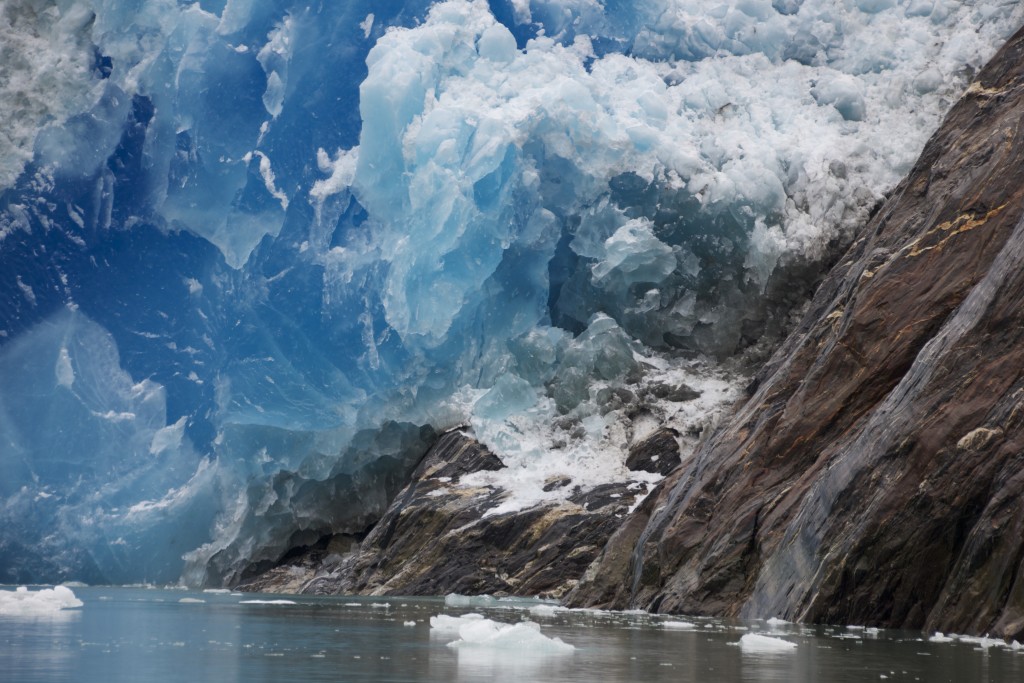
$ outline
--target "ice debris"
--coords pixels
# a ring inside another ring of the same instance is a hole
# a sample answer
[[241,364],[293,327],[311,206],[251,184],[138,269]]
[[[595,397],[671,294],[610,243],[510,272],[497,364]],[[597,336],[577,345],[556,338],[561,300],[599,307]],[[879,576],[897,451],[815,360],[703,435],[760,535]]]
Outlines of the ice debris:
[[739,646],[744,653],[779,653],[792,652],[797,648],[797,644],[780,638],[751,633],[747,633],[742,636],[739,642]]
[[430,626],[432,634],[458,634],[460,628],[464,625],[474,621],[482,620],[485,618],[482,614],[474,613],[468,613],[460,616],[438,615],[430,617]]
[[458,629],[458,639],[447,644],[454,649],[489,650],[504,652],[520,652],[532,655],[569,654],[575,650],[574,646],[556,637],[552,638],[544,635],[540,631],[540,626],[534,622],[524,621],[514,624],[505,624],[485,619],[462,619]]
[[698,627],[695,623],[684,621],[666,621],[661,624],[663,628],[667,629],[684,630],[690,630]]

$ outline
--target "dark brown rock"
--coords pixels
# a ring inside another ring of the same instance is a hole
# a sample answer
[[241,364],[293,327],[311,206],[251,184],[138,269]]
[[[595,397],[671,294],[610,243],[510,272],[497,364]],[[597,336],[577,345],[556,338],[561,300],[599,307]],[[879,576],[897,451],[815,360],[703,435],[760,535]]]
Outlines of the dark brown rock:
[[1017,33],[981,73],[927,145],[917,163],[819,289],[804,320],[757,376],[749,399],[661,493],[657,509],[644,504],[615,536],[624,547],[608,547],[571,599],[576,604],[651,608],[659,611],[770,617],[1024,637],[1024,212],[1024,33]]
[[[474,471],[502,469],[501,461],[477,441],[458,431],[443,435],[418,466],[411,480],[362,542],[346,554],[330,551],[330,546],[296,553],[289,561],[265,573],[247,585],[250,590],[315,594],[436,595],[451,593],[561,597],[572,589],[623,519],[639,493],[647,491],[643,484],[612,484],[574,493],[569,500],[502,514],[489,513],[507,498],[505,493],[488,487],[470,487],[459,480]],[[562,488],[570,482],[557,480]]]
[[694,400],[702,396],[701,392],[696,390],[684,383],[674,385],[668,384],[659,383],[652,385],[649,393],[655,398],[662,399],[674,402],[685,402]]
[[681,454],[678,440],[680,436],[676,430],[671,428],[663,428],[631,447],[625,463],[627,468],[632,471],[643,471],[665,475],[669,473],[681,464]]

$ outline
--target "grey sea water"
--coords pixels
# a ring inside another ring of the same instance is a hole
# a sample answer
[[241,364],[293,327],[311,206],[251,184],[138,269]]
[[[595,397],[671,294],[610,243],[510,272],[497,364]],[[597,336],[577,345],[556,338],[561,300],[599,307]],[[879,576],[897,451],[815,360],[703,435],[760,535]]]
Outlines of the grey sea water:
[[[643,614],[556,610],[534,601],[448,600],[441,599],[268,596],[131,588],[75,588],[84,607],[40,616],[0,616],[0,681],[12,683],[70,682],[77,683],[210,681],[248,683],[288,681],[447,682],[455,681],[708,682],[831,681],[1024,682],[1024,652],[973,641],[932,642],[919,633],[792,625],[690,618],[686,620]],[[528,620],[541,624],[541,634],[574,645],[572,652],[548,652],[533,645],[525,649],[506,642],[452,648],[458,634],[430,628],[430,616],[458,616],[472,612],[506,625]],[[797,643],[794,649],[780,653],[751,652],[739,646],[740,638],[751,631]]]

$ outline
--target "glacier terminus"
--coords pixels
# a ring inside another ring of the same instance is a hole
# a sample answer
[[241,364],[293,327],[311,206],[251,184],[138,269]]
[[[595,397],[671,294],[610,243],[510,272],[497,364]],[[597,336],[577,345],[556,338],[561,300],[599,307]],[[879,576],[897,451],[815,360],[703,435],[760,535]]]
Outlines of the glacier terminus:
[[542,488],[546,474],[570,469],[592,486],[622,476],[624,449],[651,425],[674,424],[691,443],[737,395],[751,365],[783,337],[822,276],[901,177],[974,74],[1024,20],[1024,7],[1011,0],[445,0],[199,0],[8,0],[0,5],[0,441],[0,582],[174,583],[208,586],[232,583],[245,568],[330,533],[361,533],[376,521],[439,431],[463,425],[506,462],[515,505],[564,494]]

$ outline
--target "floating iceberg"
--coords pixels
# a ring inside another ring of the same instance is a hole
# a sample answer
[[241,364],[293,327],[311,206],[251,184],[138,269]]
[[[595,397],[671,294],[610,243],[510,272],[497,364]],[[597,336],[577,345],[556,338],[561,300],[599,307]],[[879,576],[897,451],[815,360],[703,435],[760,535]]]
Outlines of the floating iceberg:
[[470,619],[463,622],[458,631],[459,639],[447,644],[454,649],[489,650],[505,653],[523,653],[533,656],[555,654],[571,654],[576,648],[558,638],[550,638],[540,633],[540,626],[533,622],[524,621],[516,624],[504,624],[487,619]]
[[[565,0],[351,0],[231,0],[224,2],[17,0],[0,8],[0,113],[8,128],[0,141],[0,468],[0,579],[135,582],[232,583],[250,567],[330,533],[360,533],[372,524],[439,429],[465,424],[520,472],[553,453],[585,476],[626,477],[620,454],[639,434],[638,421],[673,423],[698,433],[713,412],[735,398],[736,380],[718,364],[768,350],[855,229],[902,176],[971,74],[1024,19],[1024,6],[999,0],[905,2],[648,0],[636,3]],[[689,404],[657,389],[670,379],[704,392]]]
[[68,609],[82,607],[83,603],[74,594],[72,590],[64,586],[56,586],[51,589],[41,589],[37,591],[31,591],[26,587],[19,587],[14,591],[0,590],[0,617],[38,616],[49,615]]
[[663,628],[673,630],[691,630],[697,628],[696,624],[692,622],[671,620],[672,621],[666,621],[661,624]]
[[797,648],[797,644],[780,638],[751,633],[747,633],[740,638],[739,645],[741,649],[744,653],[760,654],[763,653],[779,653],[792,652]]
[[484,616],[476,613],[469,613],[460,616],[440,615],[432,616],[429,622],[432,635],[458,635],[460,627],[474,621],[484,620]]

